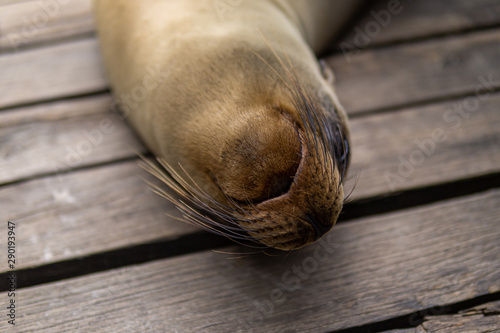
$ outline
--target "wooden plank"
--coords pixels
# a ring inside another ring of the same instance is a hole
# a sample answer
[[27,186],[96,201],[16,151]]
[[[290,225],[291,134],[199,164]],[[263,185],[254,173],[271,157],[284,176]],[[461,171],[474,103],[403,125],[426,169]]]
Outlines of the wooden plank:
[[109,111],[111,97],[105,95],[39,105],[0,113],[0,157],[0,183],[6,183],[33,176],[51,173],[65,173],[73,169],[99,163],[104,163],[134,156],[134,152],[145,150],[135,137],[126,123],[116,114]]
[[[500,85],[500,65],[498,67],[500,34],[495,31],[486,31],[459,37],[448,38],[443,40],[423,42],[412,45],[403,45],[363,52],[347,59],[341,54],[328,58],[336,73],[338,93],[348,112],[352,113],[415,103],[437,98],[441,99],[451,95],[473,94],[480,83],[478,77],[492,81],[487,88],[498,89]],[[4,69],[4,74],[0,79],[0,87],[4,93],[0,96],[0,108],[43,100],[90,93],[108,88],[95,40],[91,38],[69,43],[0,56],[0,67]]]
[[[500,161],[500,114],[496,108],[500,103],[500,93],[481,101],[480,108],[463,119],[460,128],[451,127],[456,124],[443,121],[441,116],[457,102],[450,102],[392,113],[353,118],[353,164],[346,190],[350,190],[359,176],[358,182],[351,198],[357,199],[466,178],[499,171]],[[158,211],[141,209],[141,217],[134,215],[118,218],[105,210],[109,199],[109,190],[121,177],[124,187],[134,179],[138,182],[119,192],[122,201],[129,202],[149,191],[146,184],[136,179],[137,173],[147,176],[137,169],[134,162],[80,172],[70,172],[61,179],[59,175],[0,188],[0,202],[8,207],[0,212],[0,220],[18,220],[29,229],[21,232],[20,241],[30,257],[23,260],[20,268],[72,258],[75,254],[82,255],[121,247],[134,242],[150,242],[162,237],[181,236],[176,230],[182,229],[179,222],[166,218],[163,223],[167,230],[157,223]],[[90,131],[109,115],[104,111],[109,97],[103,97],[56,103],[45,110],[29,108],[23,111],[18,110],[0,115],[10,126],[6,129],[14,134],[0,136],[6,138],[2,147],[12,147],[30,138],[24,150],[11,148],[15,153],[7,154],[1,163],[2,177],[10,180],[53,171],[52,161],[61,161],[61,171],[71,171],[71,166],[66,164],[67,151],[64,146],[76,147],[86,137],[81,134],[82,127]],[[78,167],[85,167],[98,163],[109,162],[121,157],[134,156],[130,146],[140,147],[129,129],[114,115],[110,115],[117,130],[105,136],[101,145],[95,147],[89,155],[83,157]],[[400,158],[407,161],[418,147],[414,141],[427,142],[436,128],[443,128],[448,138],[443,142],[437,142],[434,152],[427,154],[423,162],[414,165],[413,173],[399,173],[406,170]],[[135,234],[134,228],[129,227],[133,234],[118,238],[111,230],[124,229],[122,219],[126,219],[130,225],[139,224],[142,232]],[[54,236],[33,242],[31,237],[44,230],[54,230],[54,225],[58,225]],[[173,207],[162,199],[152,194],[148,199],[158,207],[164,206],[170,211]],[[29,115],[33,116],[32,122],[22,123]],[[100,234],[102,238],[92,240],[91,234]],[[30,198],[34,194],[36,199],[28,201],[18,198]],[[72,111],[81,115],[67,118]],[[74,239],[85,240],[86,247]],[[99,186],[108,187],[93,192]],[[100,223],[88,223],[89,218]],[[132,205],[126,204],[131,209],[139,209]],[[106,225],[106,232],[102,232],[102,225]],[[5,240],[0,237],[0,248]],[[74,199],[66,200],[64,195]],[[59,214],[70,217],[60,218]]]
[[500,114],[497,109],[500,102],[500,93],[479,95],[423,107],[419,107],[353,119],[351,124],[353,160],[349,176],[350,180],[345,184],[348,191],[357,182],[352,198],[364,198],[377,195],[461,179],[500,171]]
[[434,1],[430,0],[412,1],[402,1],[392,2],[384,1],[372,1],[366,8],[366,13],[338,44],[338,48],[362,49],[373,46],[417,39],[443,34],[455,33],[465,30],[482,28],[500,24],[500,3],[495,0],[478,0],[474,1],[464,0],[450,0]]
[[2,93],[0,97],[0,108],[5,108],[13,105],[37,102],[44,100],[60,98],[75,95],[87,94],[107,89],[107,85],[101,65],[95,38],[90,38],[58,45],[19,52],[0,55],[0,68],[2,68],[2,75],[0,79],[0,86]]
[[0,0],[0,6],[9,5],[18,3],[22,2],[35,1],[37,0]]
[[428,333],[426,332],[441,333],[449,332],[458,333],[485,332],[500,332],[500,316],[498,315],[489,316],[477,315],[470,315],[466,316],[460,315],[454,316],[443,316],[431,318],[416,329],[415,333]]
[[[18,329],[25,331],[107,331],[228,332],[282,332],[287,329],[303,332],[325,332],[384,320],[434,306],[453,303],[500,290],[500,246],[499,240],[500,190],[494,190],[468,197],[339,225],[323,242],[286,256],[276,257],[253,255],[227,261],[228,255],[206,252],[149,263],[19,290]],[[241,248],[227,249],[238,252]]]
[[[372,3],[365,9],[366,13],[342,40],[344,48],[362,48],[378,45],[471,29],[478,29],[500,23],[500,4],[495,0],[480,0],[472,2],[465,0],[445,0],[438,2],[430,0],[422,0],[413,2],[400,2],[400,6],[395,7],[387,18],[383,15],[388,9],[387,1],[376,1]],[[5,6],[0,13],[0,20],[3,32],[0,36],[0,50],[12,50],[19,46],[66,37],[92,33],[94,29],[90,0],[74,0],[60,3],[56,0],[44,1],[53,5],[43,7],[39,1],[0,0],[0,6]],[[369,34],[367,38],[356,36],[367,32],[367,24]],[[59,4],[59,10],[54,4]],[[48,17],[47,22],[43,17]]]
[[359,112],[388,108],[452,96],[474,94],[477,87],[481,85],[482,80],[491,81],[488,85],[489,90],[500,88],[500,34],[498,30],[484,31],[456,37],[443,38],[405,45],[399,45],[378,49],[368,50],[349,55],[338,54],[327,59],[335,73],[338,94],[346,109],[352,114]]
[[[427,184],[498,171],[498,158],[499,113],[495,111],[499,101],[499,94],[485,94],[436,104],[426,107],[418,107],[391,113],[356,118],[351,121],[352,132],[353,162],[350,176],[360,177],[353,199]],[[51,172],[66,171],[76,166],[85,166],[133,156],[131,148],[142,150],[128,127],[116,115],[104,113],[109,109],[110,98],[106,95],[34,106],[0,113],[0,140],[2,144],[0,150],[0,184]],[[86,134],[99,131],[103,134],[103,141],[98,145],[91,145],[92,151],[76,161],[73,152],[88,144]],[[444,142],[435,142],[432,136],[434,130],[443,129],[447,138]],[[104,134],[99,128],[101,122],[111,120],[114,131]],[[420,148],[415,142],[424,143],[434,141],[436,150],[427,154],[429,147]],[[468,155],[455,148],[461,146],[465,149],[470,146]],[[474,147],[480,142],[484,143],[480,150]],[[353,185],[351,181],[346,188],[350,189]],[[424,152],[424,159],[418,158]],[[460,165],[454,162],[460,160]]]
[[[0,11],[0,22],[2,22],[2,34],[0,34],[0,51],[16,51],[25,46],[36,43],[51,41],[62,38],[93,33],[94,29],[93,17],[91,14],[91,0],[72,0],[68,1],[50,0],[42,1],[28,1],[22,2],[18,1],[9,5],[2,7]],[[1,1],[0,6],[5,5]]]
[[[150,176],[138,166],[137,161],[130,161],[113,165],[70,173],[61,178],[55,177],[43,178],[0,188],[0,200],[2,207],[0,211],[0,219],[4,221],[13,220],[16,224],[19,259],[16,268],[20,269],[91,254],[101,251],[139,244],[147,240],[167,238],[174,238],[198,229],[170,218],[166,214],[179,217],[175,208],[158,195],[152,192],[140,177],[153,181]],[[7,262],[0,262],[0,271],[7,270]],[[2,240],[3,247],[6,242]]]
[[383,333],[420,333],[459,332],[495,332],[500,331],[500,301],[480,305],[473,308],[462,311],[454,315],[439,315],[439,307],[428,312],[436,314],[425,317],[425,322],[416,327],[405,329],[400,329],[385,331]]
[[489,303],[460,313],[456,315],[430,316],[425,318],[425,322],[420,325],[416,330],[416,333],[422,333],[431,332],[435,333],[448,332],[458,333],[481,332],[496,332],[500,331],[500,302]]

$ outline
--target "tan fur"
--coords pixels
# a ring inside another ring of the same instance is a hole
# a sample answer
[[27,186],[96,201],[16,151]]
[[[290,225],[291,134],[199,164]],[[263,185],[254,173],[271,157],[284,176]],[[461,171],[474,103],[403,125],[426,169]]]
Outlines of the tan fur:
[[[232,1],[223,13],[214,0],[95,0],[96,16],[102,52],[113,91],[127,119],[151,151],[181,174],[185,171],[189,178],[188,183],[203,190],[209,198],[229,207],[237,207],[234,214],[242,228],[262,244],[284,250],[296,249],[314,241],[335,223],[344,201],[339,171],[330,155],[324,153],[321,140],[314,149],[307,144],[316,141],[305,130],[300,111],[293,102],[292,90],[299,83],[318,105],[318,112],[335,112],[337,121],[348,134],[345,114],[338,104],[333,88],[325,78],[311,49],[319,51],[339,28],[356,5],[354,1],[315,0],[311,1],[259,0]],[[325,228],[320,235],[311,224],[311,216]]]

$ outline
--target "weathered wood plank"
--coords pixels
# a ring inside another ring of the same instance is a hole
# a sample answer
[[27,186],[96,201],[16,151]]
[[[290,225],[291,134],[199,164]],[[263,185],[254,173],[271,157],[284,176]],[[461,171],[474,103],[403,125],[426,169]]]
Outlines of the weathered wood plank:
[[[463,119],[460,127],[453,128],[456,122],[448,123],[441,118],[456,102],[444,103],[392,113],[359,117],[352,121],[353,137],[353,161],[350,179],[346,185],[348,192],[359,175],[358,183],[351,197],[356,199],[461,179],[499,171],[500,163],[500,114],[496,108],[500,103],[500,93],[481,101],[480,108]],[[98,250],[109,250],[133,243],[148,242],[167,236],[181,236],[177,233],[179,222],[164,218],[166,229],[157,224],[158,211],[141,209],[141,215],[126,215],[128,225],[140,224],[142,232],[121,237],[112,232],[102,232],[102,225],[106,225],[106,230],[122,229],[122,218],[113,218],[116,212],[108,213],[106,207],[111,189],[115,186],[127,186],[128,190],[117,193],[125,203],[148,192],[147,185],[136,178],[139,172],[134,161],[103,168],[69,173],[61,179],[59,175],[0,188],[0,202],[7,207],[0,211],[0,220],[18,220],[29,229],[20,233],[22,247],[30,256],[22,261],[21,268],[72,258],[75,254],[82,255],[93,253]],[[7,135],[0,127],[0,138],[5,138],[2,147],[10,147],[11,154],[4,154],[0,176],[7,180],[55,171],[52,162],[61,162],[60,172],[71,171],[72,167],[65,162],[68,146],[77,150],[78,143],[87,140],[80,130],[91,131],[99,126],[102,120],[110,118],[116,131],[103,135],[102,143],[94,147],[91,153],[83,157],[77,167],[82,167],[134,156],[131,146],[141,149],[131,132],[116,115],[105,113],[109,97],[101,97],[56,103],[45,110],[28,108],[0,115],[8,125],[7,130],[14,134]],[[435,143],[434,152],[429,152],[421,162],[413,165],[413,172],[409,172],[401,161],[416,158],[415,152],[430,149],[429,140]],[[53,235],[34,242],[31,237],[41,230],[53,230],[56,223],[57,228]],[[152,193],[148,198],[155,207],[173,207]],[[442,128],[447,137],[445,141],[432,141],[435,128]],[[25,151],[14,147],[26,141]],[[88,234],[100,234],[102,238],[94,240]],[[86,240],[85,247],[74,239]],[[420,149],[415,140],[426,143]],[[108,188],[95,191],[91,190],[100,186]],[[87,223],[88,218],[102,223]],[[80,116],[68,117],[73,111]],[[0,246],[5,240],[0,237]],[[29,118],[31,122],[21,123]]]
[[0,6],[8,5],[22,2],[34,1],[36,0],[0,0]]
[[[360,19],[339,44],[345,48],[355,48],[360,49],[370,46],[389,43],[435,35],[500,24],[500,4],[495,0],[462,1],[451,0],[437,1],[427,0],[410,2],[404,1],[393,9],[389,16],[385,16],[389,8],[386,0],[372,2],[366,10],[366,15]],[[66,37],[94,32],[93,20],[91,12],[91,0],[80,0],[62,1],[52,0],[43,2],[37,1],[0,0],[0,6],[5,6],[0,13],[0,20],[3,32],[0,36],[0,50],[12,50],[19,46]],[[368,32],[367,37],[360,36]]]
[[53,99],[96,92],[107,89],[107,85],[101,65],[95,38],[91,38],[73,42],[14,53],[0,54],[0,67],[2,71],[0,78],[0,89],[2,93],[0,97],[0,109],[19,104],[38,102],[42,100]]
[[[15,268],[20,269],[91,254],[101,251],[135,245],[151,239],[172,238],[197,230],[166,215],[179,216],[175,208],[162,198],[150,190],[141,177],[152,180],[138,165],[136,160],[88,170],[82,170],[65,175],[60,179],[56,177],[43,178],[0,188],[0,200],[2,207],[0,211],[0,219],[4,221],[15,221],[16,225],[19,260]],[[0,272],[7,269],[7,262],[0,262]],[[2,239],[1,244],[7,244]]]
[[425,322],[420,325],[416,328],[416,333],[425,333],[429,332],[436,333],[442,333],[449,332],[458,333],[481,332],[500,332],[500,302],[493,302],[468,310],[462,312],[456,315],[430,316],[425,318]]
[[495,0],[478,0],[474,1],[464,0],[450,0],[434,1],[430,0],[414,1],[384,1],[372,1],[366,11],[366,15],[364,15],[338,44],[338,48],[362,49],[367,47],[416,39],[442,34],[453,33],[471,29],[478,29],[500,24],[500,3]]
[[398,105],[405,105],[435,99],[441,99],[447,96],[473,94],[483,81],[489,82],[485,89],[500,89],[500,34],[498,30],[473,33],[456,37],[443,38],[406,45],[398,45],[384,48],[363,51],[357,54],[345,55],[339,54],[327,59],[335,73],[337,90],[338,94],[346,109],[352,114],[357,112],[394,107]]
[[[472,196],[340,225],[323,242],[281,258],[255,255],[236,260],[227,260],[225,255],[214,253],[202,253],[144,264],[19,290],[18,328],[24,331],[118,331],[215,332],[280,332],[289,331],[325,332],[382,320],[442,304],[448,304],[500,290],[500,244],[498,240],[500,236],[500,191],[496,190]],[[228,251],[242,251],[239,247]]]
[[[492,81],[487,88],[499,89],[500,66],[497,65],[500,58],[500,51],[497,46],[500,41],[500,36],[496,30],[472,34],[464,37],[452,37],[442,40],[425,42],[409,45],[403,45],[363,52],[347,59],[341,53],[328,59],[336,73],[339,96],[344,103],[348,112],[353,113],[419,102],[435,98],[445,98],[450,95],[473,94],[480,83],[478,77]],[[107,88],[95,39],[90,38],[69,43],[0,56],[0,67],[6,69],[0,80],[0,87],[4,93],[0,97],[0,109],[9,106],[100,91]]]
[[488,94],[420,107],[353,119],[351,122],[353,162],[346,188],[350,189],[358,179],[352,198],[360,198],[429,185],[500,171],[500,113],[498,109],[500,94]]
[[[45,42],[77,35],[89,34],[94,31],[93,20],[91,13],[91,0],[71,0],[67,1],[49,0],[37,1],[14,2],[1,8],[0,13],[0,21],[2,24],[2,34],[0,34],[0,51],[17,51],[21,47],[35,43]],[[0,2],[0,7],[6,3]]]
[[449,332],[458,333],[487,332],[500,332],[500,315],[485,316],[481,315],[456,315],[454,316],[443,316],[430,318],[415,330],[416,333],[426,333],[430,332],[435,333],[445,333]]
[[0,113],[0,183],[6,183],[33,176],[50,173],[66,173],[72,169],[94,164],[110,162],[115,160],[134,156],[134,152],[143,152],[144,148],[135,137],[126,123],[116,114],[109,111],[111,97],[105,95],[40,105]]
[[465,332],[469,333],[476,332],[495,332],[500,331],[500,301],[480,305],[453,315],[439,315],[440,307],[433,309],[434,315],[425,316],[425,322],[418,326],[413,328],[384,331],[384,333],[426,333]]
[[[445,181],[449,181],[499,171],[500,157],[497,153],[500,148],[500,115],[497,111],[497,106],[500,102],[500,94],[484,94],[478,96],[390,113],[356,118],[351,121],[352,133],[353,161],[347,188],[353,188],[356,177],[360,177],[352,198],[361,198]],[[107,112],[111,100],[107,95],[47,104],[0,113],[0,157],[0,184],[38,175],[57,172],[67,172],[73,168],[108,162],[118,159],[133,157],[133,150],[144,151],[126,124],[114,114]],[[109,122],[110,132],[104,133],[100,127]]]

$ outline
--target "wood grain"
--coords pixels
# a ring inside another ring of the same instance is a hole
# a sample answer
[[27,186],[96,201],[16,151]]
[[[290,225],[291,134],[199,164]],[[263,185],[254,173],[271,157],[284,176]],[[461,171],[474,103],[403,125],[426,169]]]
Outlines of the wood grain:
[[[496,190],[396,213],[369,218],[337,226],[324,242],[280,258],[255,255],[228,261],[228,255],[207,252],[144,264],[19,290],[20,329],[24,331],[95,331],[236,332],[325,332],[383,320],[441,304],[448,304],[500,290],[500,244],[497,240],[500,236],[500,191]],[[241,248],[229,248],[228,251],[241,251]]]
[[[358,199],[418,187],[423,187],[434,184],[500,171],[500,114],[497,109],[500,102],[500,94],[497,93],[433,104],[429,106],[412,108],[398,111],[353,119],[351,124],[353,160],[346,187],[349,191],[357,181],[352,197]],[[474,104],[475,108],[468,107]]]
[[417,333],[428,333],[426,332],[439,333],[451,332],[456,333],[485,332],[496,332],[500,331],[500,302],[494,302],[482,305],[455,315],[429,316],[425,318],[425,322],[418,326],[415,331]]
[[[473,94],[480,83],[479,76],[492,81],[487,88],[496,89],[500,87],[500,66],[497,65],[500,58],[500,51],[497,46],[500,41],[500,35],[495,31],[486,31],[459,37],[450,37],[442,40],[430,41],[362,52],[346,59],[341,53],[328,59],[336,74],[338,94],[349,113],[365,112],[382,108],[394,107],[458,95]],[[0,97],[0,109],[15,105],[90,93],[106,89],[108,85],[104,77],[96,40],[91,38],[58,45],[51,46],[0,56],[0,67],[6,69],[0,80],[0,87],[4,93]]]
[[[37,179],[0,188],[0,201],[2,206],[0,217],[2,221],[14,221],[16,225],[19,260],[15,268],[20,269],[96,253],[100,251],[135,245],[153,239],[175,238],[197,230],[166,215],[180,217],[175,208],[164,199],[152,192],[143,179],[154,180],[138,166],[137,160],[112,165],[69,173],[60,178],[56,176]],[[1,261],[0,271],[7,271],[7,262]],[[5,240],[1,239],[0,243],[5,247]]]
[[0,6],[15,4],[23,2],[33,1],[37,1],[35,0],[0,0]]
[[15,105],[31,103],[77,95],[87,94],[107,89],[107,83],[104,77],[104,73],[98,53],[96,39],[90,38],[67,43],[14,53],[8,53],[0,55],[0,68],[2,68],[2,76],[0,76],[0,86],[2,93],[0,97],[0,109]]
[[425,322],[417,327],[405,329],[398,329],[386,331],[382,333],[444,333],[451,332],[456,333],[495,332],[500,331],[500,301],[480,305],[473,308],[461,311],[457,314],[451,315],[438,315],[439,307],[433,311],[436,315],[430,315],[425,317]]
[[[367,324],[500,291],[500,223],[500,189],[337,225],[320,243],[280,258],[257,255],[231,260],[235,255],[203,252],[137,265],[18,290],[18,331],[34,332],[90,331],[243,332],[325,332]],[[108,109],[112,98],[108,94],[66,99],[107,90],[95,39],[89,36],[93,30],[88,0],[72,0],[14,51],[10,35],[23,33],[25,22],[40,12],[40,1],[0,0],[0,69],[0,220],[16,220],[18,235],[18,269],[27,268],[193,233],[195,229],[165,215],[180,216],[167,202],[151,192],[140,177],[150,178],[137,166],[133,151],[144,149],[124,123]],[[414,1],[370,42],[370,46],[415,39],[411,44],[394,45],[328,57],[336,75],[338,93],[351,115],[354,155],[348,191],[359,174],[358,184],[352,198],[361,199],[499,172],[500,158],[500,93],[500,67],[499,30],[490,28],[498,23],[500,5],[496,0],[420,1]],[[469,329],[500,330],[497,302],[453,316],[429,316],[421,326],[391,333],[463,331]],[[69,148],[91,150],[71,165],[67,161]],[[486,27],[490,29],[454,36],[436,36]],[[433,133],[441,128],[447,139],[434,140]],[[406,162],[423,154],[410,172]],[[370,115],[371,111],[388,108],[396,111]],[[239,252],[249,250],[233,246],[226,251]],[[375,10],[384,9],[384,2],[377,2]],[[0,237],[0,248],[5,248],[5,237]],[[6,320],[1,320],[0,331],[6,329]],[[415,41],[427,36],[435,36],[432,40]],[[3,261],[0,272],[7,270]],[[12,107],[35,103],[40,105]]]
[[486,332],[496,332],[500,331],[500,316],[498,315],[487,316],[479,315],[457,315],[453,316],[445,316],[430,318],[423,324],[418,327],[415,331],[417,333],[426,333],[430,332],[435,333],[444,333],[448,332],[459,333]]
[[111,98],[108,94],[99,96],[44,104],[0,113],[0,183],[7,183],[45,174],[54,174],[65,173],[75,169],[100,163],[105,163],[134,156],[135,152],[143,152],[144,148],[134,135],[126,123],[116,114],[110,111]]
[[[382,11],[388,10],[387,1],[374,1],[364,10],[365,14],[349,31],[337,45],[343,42],[343,48],[362,48],[448,33],[457,32],[468,29],[478,29],[500,23],[500,4],[495,0],[480,0],[472,2],[465,0],[447,0],[439,1],[425,0],[410,2],[404,1],[398,6],[396,14],[391,14],[388,23],[384,17],[379,30],[373,22],[378,22],[372,11],[380,16]],[[54,40],[67,37],[88,34],[94,31],[93,20],[91,10],[91,0],[72,0],[69,4],[60,5],[58,9],[44,9],[38,1],[0,0],[0,6],[5,6],[0,13],[0,20],[3,32],[0,36],[0,50],[15,50],[16,47]],[[363,40],[357,41],[355,38],[358,31],[367,32],[367,25],[371,36],[366,47]],[[43,19],[37,24],[37,15],[42,15],[46,13],[50,19],[46,23]],[[38,29],[32,31],[33,26]]]
[[[335,47],[340,48],[364,49],[382,44],[401,42],[407,42],[414,39],[420,39],[442,34],[456,33],[471,29],[479,29],[500,24],[500,3],[495,0],[478,0],[474,1],[464,0],[450,0],[434,1],[430,0],[414,1],[398,1],[399,5],[394,7],[388,7],[389,1],[373,1],[368,5],[362,18],[356,23]],[[362,37],[365,33],[367,38]]]
[[497,30],[493,30],[452,37],[424,41],[407,45],[400,45],[364,51],[346,55],[340,54],[327,58],[335,73],[337,92],[348,113],[354,114],[358,112],[389,108],[443,98],[447,96],[473,95],[484,79],[492,82],[487,85],[490,90],[500,88],[500,35]]
[[5,1],[0,2],[0,6],[4,5],[0,11],[0,22],[2,22],[2,34],[0,34],[0,51],[16,51],[26,46],[33,44],[52,41],[63,38],[75,38],[75,36],[93,33],[94,29],[94,22],[91,13],[91,0],[73,0],[69,1],[47,0],[42,1],[22,1],[13,2],[9,5],[5,5]]
[[[474,98],[466,98],[384,114],[356,118],[351,121],[353,162],[346,188],[350,190],[359,176],[353,198],[361,198],[404,189],[475,176],[489,172],[498,172],[499,156],[496,152],[500,149],[499,114],[496,109],[500,99],[500,94],[484,94]],[[111,99],[108,95],[99,96],[39,105],[0,113],[0,184],[49,173],[69,171],[73,168],[108,162],[134,156],[133,150],[144,150],[126,124],[114,114],[108,112]],[[102,143],[89,145],[89,133],[99,136],[99,131],[102,135]],[[103,133],[100,129],[100,123],[111,121],[112,133]],[[437,142],[432,135],[442,129],[446,140]],[[478,101],[476,108],[468,108],[474,101]],[[88,147],[83,153],[78,155],[78,150]]]
[[[29,254],[18,268],[24,268],[90,254],[100,250],[110,250],[136,243],[153,241],[163,237],[175,237],[191,231],[176,221],[163,216],[159,225],[158,209],[173,210],[172,206],[152,193],[147,196],[151,211],[129,203],[149,192],[147,184],[137,179],[137,174],[147,175],[138,169],[135,161],[75,172],[65,161],[68,154],[66,147],[77,149],[79,142],[88,142],[81,129],[91,131],[99,127],[101,121],[110,117],[115,128],[114,132],[103,135],[102,143],[94,147],[90,154],[83,156],[76,168],[84,168],[122,158],[133,158],[135,154],[130,147],[142,148],[126,125],[116,115],[105,113],[109,97],[101,96],[46,105],[44,110],[39,106],[0,114],[0,123],[4,121],[7,127],[0,129],[2,145],[8,152],[1,161],[0,175],[4,181],[14,181],[19,178],[54,172],[53,161],[61,162],[58,174],[0,188],[0,202],[7,208],[0,211],[0,220],[18,220],[22,228],[27,227],[20,235],[24,251]],[[481,107],[462,120],[461,126],[455,129],[441,118],[454,105],[454,101],[392,113],[359,117],[352,121],[353,151],[352,169],[346,187],[348,191],[358,182],[351,199],[360,199],[407,189],[432,185],[499,171],[500,161],[500,114],[497,109],[500,102],[500,93],[481,101]],[[427,142],[436,128],[446,129],[447,140],[435,143],[435,150],[420,164],[415,164],[413,172],[407,176],[399,173],[402,163],[400,157],[407,161],[412,151],[422,151],[414,141]],[[117,194],[115,206],[121,201],[127,208],[122,214],[108,207],[111,193],[115,187],[122,189]],[[123,229],[122,225],[127,225],[127,237],[110,231]],[[38,239],[36,235],[45,230],[57,230],[50,234]],[[99,234],[100,238],[92,239],[91,234]],[[24,149],[16,148],[16,144],[23,145]],[[0,246],[6,240],[0,237]],[[133,213],[136,208],[141,215]],[[140,234],[134,231],[141,227]]]

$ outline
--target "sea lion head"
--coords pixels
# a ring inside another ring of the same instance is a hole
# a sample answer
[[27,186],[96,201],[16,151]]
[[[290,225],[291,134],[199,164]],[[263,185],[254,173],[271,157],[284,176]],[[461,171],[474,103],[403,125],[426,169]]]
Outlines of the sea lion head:
[[334,225],[341,210],[344,198],[340,172],[335,160],[333,147],[326,147],[329,143],[311,128],[306,128],[303,121],[293,119],[294,113],[275,106],[270,110],[263,109],[260,114],[240,123],[235,130],[236,136],[222,147],[218,168],[212,171],[213,178],[235,210],[235,215],[239,225],[255,240],[264,245],[283,250],[297,249],[318,239]]
[[172,200],[183,213],[187,221],[210,231],[222,234],[236,241],[259,248],[264,246],[288,251],[300,248],[315,241],[333,227],[343,206],[344,194],[342,183],[349,161],[348,136],[347,130],[335,109],[335,103],[322,103],[296,81],[288,103],[265,104],[247,108],[245,113],[228,121],[225,125],[228,129],[223,141],[211,147],[210,153],[200,160],[206,170],[208,180],[213,186],[199,186],[190,182],[189,175],[182,175],[171,166],[163,162],[164,166],[177,183],[171,182],[165,177],[161,178],[185,199],[177,200],[162,192],[164,196]]

